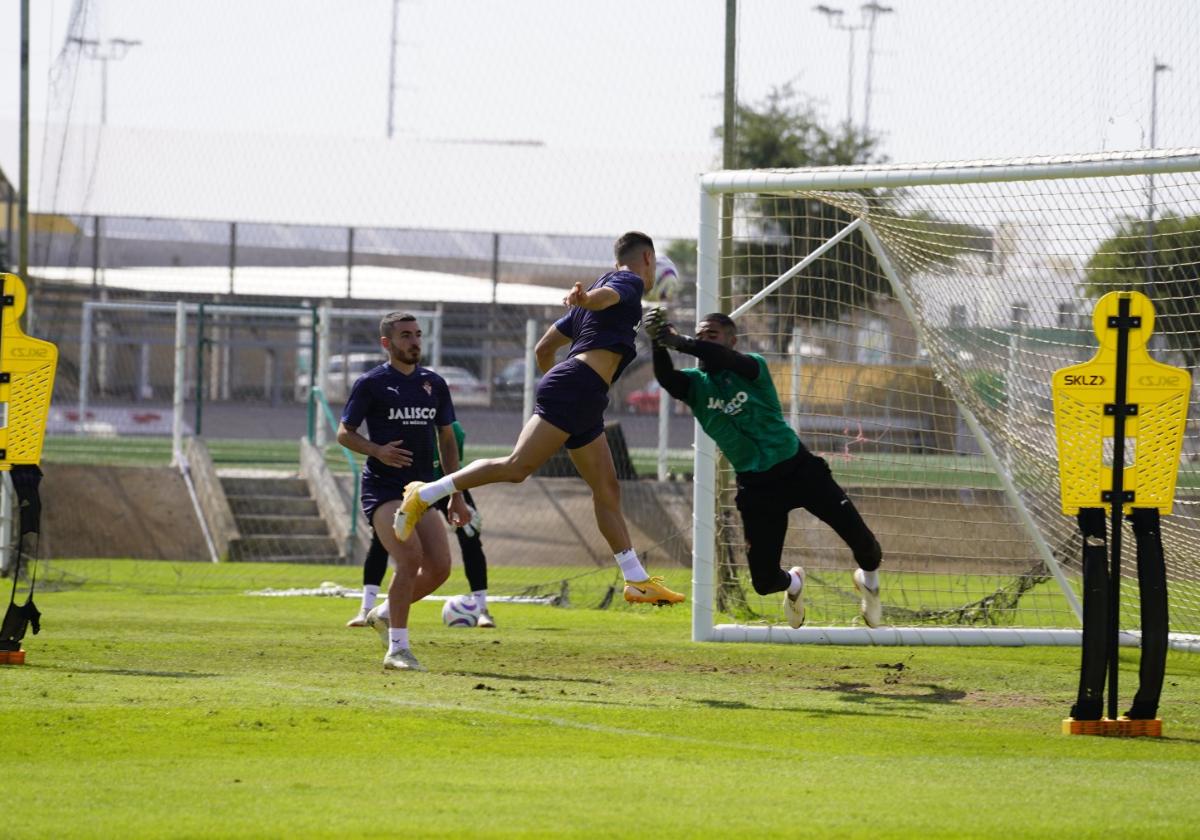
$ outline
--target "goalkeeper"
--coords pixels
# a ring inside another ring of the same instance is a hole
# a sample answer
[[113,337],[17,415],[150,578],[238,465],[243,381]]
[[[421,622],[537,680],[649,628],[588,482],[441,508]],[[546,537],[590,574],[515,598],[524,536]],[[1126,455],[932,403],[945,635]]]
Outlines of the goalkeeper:
[[[469,492],[464,490],[463,498],[472,517],[469,521],[454,529],[462,557],[464,571],[472,594],[478,601],[481,611],[477,627],[495,628],[495,621],[488,610],[486,598],[488,585],[487,561],[483,548],[481,535],[482,519]],[[362,627],[368,625],[367,615],[375,604],[386,572],[388,555],[372,527],[371,541],[363,566],[363,595],[359,612],[347,622],[347,627]],[[463,458],[465,431],[457,420],[451,424],[455,435],[459,459]],[[434,465],[435,478],[442,476],[439,458],[435,452]],[[449,521],[446,499],[436,504]]]
[[[798,565],[785,572],[780,566],[790,510],[803,507],[833,529],[850,548],[859,567],[853,576],[864,621],[873,628],[883,623],[878,572],[882,555],[879,543],[843,489],[836,483],[825,460],[810,453],[783,418],[780,402],[763,356],[738,352],[735,321],[723,313],[706,314],[698,325],[695,339],[681,335],[666,320],[664,309],[656,308],[646,315],[645,327],[653,345],[653,374],[664,391],[687,404],[704,430],[716,443],[737,472],[736,506],[742,518],[753,588],[761,595],[784,591],[783,608],[789,625],[797,629],[804,624],[804,569]],[[675,370],[668,348],[699,358],[698,367]]]

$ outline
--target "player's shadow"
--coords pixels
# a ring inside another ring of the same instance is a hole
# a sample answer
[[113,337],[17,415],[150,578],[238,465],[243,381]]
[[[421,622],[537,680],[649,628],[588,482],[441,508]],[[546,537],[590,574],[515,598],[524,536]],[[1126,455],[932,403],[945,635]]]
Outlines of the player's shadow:
[[815,690],[841,693],[841,700],[858,703],[879,700],[898,702],[945,704],[957,702],[967,697],[965,691],[950,689],[934,684],[926,683],[911,684],[913,688],[924,689],[924,693],[898,692],[881,691],[866,683],[838,682],[832,685],[822,686],[814,686]]
[[153,677],[173,679],[189,679],[210,678],[222,676],[221,674],[198,672],[159,671],[136,669],[114,668],[86,668],[49,666],[49,670],[67,671],[73,673],[81,673],[120,676],[147,677]]
[[859,710],[835,710],[803,707],[757,706],[740,701],[724,700],[708,698],[693,698],[681,697],[681,699],[716,709],[727,710],[740,710],[770,712],[788,712],[805,714],[817,717],[850,716],[874,717],[885,716],[915,719],[921,718],[921,715],[901,711]]
[[575,678],[556,676],[549,676],[545,677],[527,674],[506,674],[491,672],[461,671],[447,672],[452,675],[465,676],[475,678],[487,678],[510,681],[525,682],[574,683],[581,683],[599,685],[609,685],[607,681],[590,678]]

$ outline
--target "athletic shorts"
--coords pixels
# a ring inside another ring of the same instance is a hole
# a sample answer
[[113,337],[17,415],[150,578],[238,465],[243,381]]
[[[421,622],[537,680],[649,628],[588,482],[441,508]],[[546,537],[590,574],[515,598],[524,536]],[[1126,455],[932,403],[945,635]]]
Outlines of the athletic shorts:
[[604,413],[608,404],[608,386],[599,374],[584,362],[572,357],[556,365],[541,379],[536,392],[534,414],[570,435],[564,445],[569,449],[577,449],[590,443],[604,432]]
[[360,489],[360,504],[368,523],[373,526],[373,514],[380,505],[390,501],[402,498],[404,493],[404,484],[378,480],[362,481]]

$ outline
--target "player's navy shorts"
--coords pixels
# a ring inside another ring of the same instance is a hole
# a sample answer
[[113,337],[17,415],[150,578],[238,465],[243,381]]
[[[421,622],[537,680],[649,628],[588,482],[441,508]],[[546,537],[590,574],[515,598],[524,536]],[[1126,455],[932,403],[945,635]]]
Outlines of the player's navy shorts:
[[360,491],[360,503],[368,523],[373,526],[373,514],[378,507],[386,502],[402,498],[404,493],[404,484],[385,480],[376,479],[362,481]]
[[583,361],[571,357],[555,365],[541,380],[537,387],[534,414],[570,435],[564,445],[569,449],[580,448],[592,442],[604,432],[604,412],[608,404],[608,386],[600,375]]

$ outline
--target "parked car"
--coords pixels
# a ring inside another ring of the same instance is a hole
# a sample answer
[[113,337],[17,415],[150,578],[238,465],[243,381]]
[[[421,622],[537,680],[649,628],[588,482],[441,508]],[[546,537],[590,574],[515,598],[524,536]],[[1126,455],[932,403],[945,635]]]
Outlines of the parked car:
[[657,414],[659,410],[659,404],[661,387],[657,381],[652,379],[644,388],[630,392],[625,398],[625,407],[627,412],[635,414]]
[[447,383],[455,406],[486,405],[488,401],[487,389],[485,383],[474,374],[465,368],[453,366],[443,366],[438,368],[433,368]]
[[[338,407],[345,402],[354,383],[362,374],[387,361],[382,351],[332,355],[329,360],[325,396],[331,406]],[[299,372],[297,376],[297,392],[306,396],[309,383],[309,372]]]
[[[494,397],[498,400],[512,401],[522,399],[524,394],[525,373],[526,367],[524,359],[515,359],[506,364],[493,381],[494,391]],[[535,389],[542,376],[541,372],[535,370],[534,385]]]

